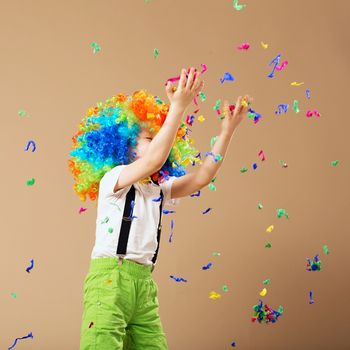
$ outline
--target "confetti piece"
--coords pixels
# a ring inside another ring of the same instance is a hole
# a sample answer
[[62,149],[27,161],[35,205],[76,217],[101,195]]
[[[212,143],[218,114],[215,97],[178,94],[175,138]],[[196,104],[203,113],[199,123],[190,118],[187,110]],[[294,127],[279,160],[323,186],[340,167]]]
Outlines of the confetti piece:
[[311,290],[309,293],[309,304],[313,304],[314,302],[314,300],[312,298],[312,294],[313,294]]
[[269,243],[265,244],[265,248],[271,248],[272,247],[272,243],[268,242]]
[[203,122],[205,119],[203,115],[199,116],[197,118],[198,121]]
[[259,304],[253,306],[253,309],[255,313],[253,317],[251,318],[252,322],[258,321],[259,323],[263,322],[268,323],[275,323],[278,319],[283,313],[283,307],[279,305],[278,311],[274,310],[271,308],[266,304],[263,305],[263,301],[262,303],[261,299]]
[[287,104],[280,104],[278,105],[278,109],[279,110],[275,111],[275,114],[279,115],[283,112],[286,113],[288,109],[289,105]]
[[312,262],[309,258],[306,258],[307,262],[306,269],[309,271],[320,271],[321,269],[321,262],[319,258],[318,259],[318,254],[313,258]]
[[304,84],[304,82],[299,83],[297,82],[292,82],[291,85],[294,86],[299,86]]
[[30,262],[31,262],[31,264],[28,268],[27,266],[26,270],[29,274],[31,269],[32,270],[34,266],[34,261],[32,258]]
[[270,225],[266,230],[266,232],[271,233],[273,231],[274,227],[274,225]]
[[274,65],[272,72],[268,75],[269,78],[273,78],[274,77],[274,73],[276,68],[279,63],[279,62],[281,55],[282,54],[278,54],[269,64],[270,67],[271,64],[275,64]]
[[216,191],[216,186],[211,182],[208,186],[211,191]]
[[23,150],[27,151],[28,151],[28,150],[31,144],[33,146],[32,151],[33,153],[36,149],[36,145],[34,141],[33,140],[29,140],[25,149]]
[[282,66],[276,66],[276,70],[279,71],[281,71],[287,64],[288,66],[288,61],[283,61],[281,65]]
[[28,335],[20,338],[16,338],[13,344],[14,345],[12,345],[7,349],[10,350],[15,347],[16,344],[18,340],[29,338],[33,338],[32,332],[31,331]]
[[212,264],[210,261],[207,265],[202,266],[202,270],[206,270],[210,268],[211,268]]
[[265,44],[265,43],[261,41],[261,46],[265,49],[269,48],[268,47],[268,44]]
[[248,169],[244,167],[245,168],[241,168],[240,171],[242,173],[249,171],[248,170]]
[[221,296],[220,294],[215,292],[216,291],[211,291],[209,294],[209,298],[213,299],[214,300],[215,300],[221,297]]
[[263,207],[263,206],[260,202],[258,205],[258,209],[262,209]]
[[113,233],[113,228],[111,227],[109,228],[108,229],[108,233],[111,233],[109,234]]
[[237,47],[239,50],[248,50],[250,46],[250,44],[248,43],[243,43]]
[[265,296],[267,293],[267,289],[265,288],[264,287],[260,293],[260,296]]
[[31,180],[27,180],[26,184],[29,186],[30,186],[34,185],[35,181],[35,180],[33,177]]
[[79,212],[80,215],[81,213],[86,211],[88,209],[86,208],[80,207]]
[[176,213],[176,211],[174,210],[170,210],[164,209],[162,210],[163,214],[169,214]]
[[235,10],[239,11],[245,8],[246,6],[246,4],[238,4],[238,0],[233,0],[233,6]]
[[276,214],[279,219],[281,216],[285,216],[288,220],[289,216],[288,213],[284,210],[286,209],[279,208],[281,209],[277,209],[277,213]]
[[89,328],[90,328],[95,324],[92,322],[91,321],[88,327]]
[[211,212],[212,208],[208,208],[201,213],[203,214],[207,214],[210,210]]
[[216,156],[214,153],[210,152],[206,152],[205,156],[208,157],[206,156],[211,155],[214,159],[215,162],[217,162],[223,159],[223,158],[220,154],[216,154]]
[[329,254],[329,251],[327,245],[324,245],[323,248],[324,253],[327,255]]
[[306,96],[309,100],[310,98],[310,90],[308,89],[306,89]]
[[93,42],[89,45],[93,48],[93,53],[95,54],[101,51],[101,48],[99,44],[95,42]]
[[218,136],[214,136],[213,138],[212,136],[210,143],[211,147],[213,147],[213,146],[217,140]]
[[204,92],[200,91],[202,92],[199,92],[199,96],[200,96],[202,102],[204,102],[206,99],[206,94],[205,96]]
[[257,166],[256,162],[255,164],[254,162],[252,166],[253,170],[256,170]]
[[160,202],[160,201],[162,197],[161,195],[160,197],[153,199],[151,200],[155,202]]
[[298,107],[298,100],[294,100],[293,105],[293,110],[297,113],[301,112],[300,111]]
[[223,84],[225,80],[226,81],[233,81],[236,79],[228,72],[226,72],[225,71],[224,76],[221,80],[220,78],[220,83]]
[[26,116],[27,112],[25,110],[21,109],[19,110],[17,111],[19,112],[17,112],[19,116],[23,117]]
[[270,283],[270,279],[267,279],[263,281],[264,286],[265,285],[268,285]]
[[170,275],[170,278],[174,279],[176,282],[189,282],[181,277],[179,278],[180,277],[175,277],[172,275]]
[[200,190],[195,193],[190,195],[190,197],[195,197],[193,196],[199,197],[200,195]]
[[231,344],[232,347],[236,347],[236,342],[233,341]]
[[154,48],[153,52],[154,58],[157,58],[159,55],[159,50],[156,48]]
[[249,107],[247,117],[250,119],[254,119],[254,124],[256,124],[262,116],[258,113],[250,108]]
[[334,166],[338,165],[339,161],[340,160],[334,160],[336,161],[332,161],[331,164],[333,166]]
[[192,125],[194,121],[194,117],[195,119],[194,115],[187,115],[186,119],[186,123],[191,126],[192,126]]
[[308,110],[306,114],[307,117],[310,117],[314,115],[317,117],[319,117],[322,115],[315,109],[314,111]]
[[223,287],[222,287],[224,292],[228,292],[228,290],[229,290],[227,285],[223,285]]
[[171,223],[171,229],[169,239],[169,243],[173,242],[172,241],[173,231],[174,225],[174,221],[172,218]]
[[221,101],[221,99],[219,99],[215,102],[215,106],[212,108],[215,110],[219,110],[220,105]]
[[266,157],[265,159],[264,151],[263,150],[259,150],[258,155],[258,157],[261,157],[261,161],[265,161]]
[[212,255],[215,256],[219,256],[222,254],[218,252],[213,252]]
[[278,161],[281,163],[279,164],[285,168],[289,167],[288,166],[286,162],[282,160]]
[[10,294],[13,298],[17,298],[17,294],[13,292],[10,293]]
[[107,223],[109,221],[109,217],[104,217],[106,218],[102,220],[101,223],[102,224]]

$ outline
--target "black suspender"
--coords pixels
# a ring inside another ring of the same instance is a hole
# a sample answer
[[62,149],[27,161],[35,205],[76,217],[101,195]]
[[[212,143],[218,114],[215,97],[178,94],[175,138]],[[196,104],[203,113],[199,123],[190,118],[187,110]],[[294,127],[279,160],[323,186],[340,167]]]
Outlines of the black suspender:
[[[135,201],[135,187],[132,185],[126,196],[125,204],[123,214],[118,243],[116,254],[119,255],[126,255],[127,245],[129,237],[130,230],[132,219],[131,220],[132,214],[132,201]],[[160,243],[161,231],[161,223],[163,200],[164,196],[162,190],[160,190],[161,201],[159,207],[159,220],[157,232],[157,246],[156,251],[152,259],[153,265],[156,262]]]

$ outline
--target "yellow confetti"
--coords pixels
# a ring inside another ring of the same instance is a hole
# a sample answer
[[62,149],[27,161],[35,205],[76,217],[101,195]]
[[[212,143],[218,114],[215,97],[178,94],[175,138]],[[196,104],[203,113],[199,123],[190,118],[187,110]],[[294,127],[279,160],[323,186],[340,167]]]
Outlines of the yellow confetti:
[[268,48],[268,44],[266,44],[261,41],[261,44],[264,49],[267,49]]
[[294,86],[299,86],[305,83],[303,82],[299,83],[295,82],[292,82],[291,85]]
[[215,292],[216,291],[211,291],[209,294],[209,298],[213,299],[214,300],[215,300],[221,297],[221,296],[220,294]]
[[265,296],[267,293],[267,289],[265,288],[264,287],[260,293],[260,296]]
[[274,225],[270,225],[266,230],[266,232],[272,233],[271,232],[273,231],[274,227]]
[[203,115],[200,115],[197,119],[198,121],[203,122],[205,119]]

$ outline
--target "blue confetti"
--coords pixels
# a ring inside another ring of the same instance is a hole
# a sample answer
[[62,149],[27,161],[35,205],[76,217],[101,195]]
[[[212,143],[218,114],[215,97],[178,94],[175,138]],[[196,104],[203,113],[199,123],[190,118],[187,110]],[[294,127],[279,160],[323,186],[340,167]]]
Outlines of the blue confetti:
[[169,243],[173,242],[172,241],[173,229],[174,225],[174,221],[172,218],[171,223],[171,231],[169,239]]
[[36,145],[34,141],[32,140],[30,140],[30,142],[29,140],[25,149],[25,151],[28,151],[30,145],[33,145],[32,151],[33,153],[36,149]]
[[164,209],[162,210],[163,214],[167,214],[176,213],[176,211],[174,210],[170,210]]
[[195,193],[190,195],[190,197],[194,197],[195,196],[199,197],[200,195],[200,189],[199,191]]
[[279,54],[270,62],[269,67],[271,64],[275,64],[274,65],[272,72],[268,75],[269,78],[273,78],[274,77],[274,73],[276,68],[279,63],[281,55],[282,54]]
[[309,100],[310,98],[310,91],[308,88],[306,91],[306,96]]
[[170,275],[170,278],[174,279],[176,282],[189,282],[181,277],[177,278],[179,277],[175,277],[172,275]]
[[211,208],[207,208],[206,210],[202,212],[202,214],[206,214],[207,213],[211,210],[213,209]]
[[31,331],[28,335],[20,338],[16,338],[13,344],[14,345],[12,345],[7,349],[10,350],[16,345],[16,344],[18,340],[29,338],[33,338],[32,332]]
[[229,72],[225,72],[224,75],[223,79],[220,79],[221,84],[223,84],[224,81],[234,81],[235,79]]
[[255,163],[254,162],[252,166],[254,170],[257,168],[257,164]]
[[30,270],[33,269],[34,265],[34,261],[35,260],[31,259],[31,264],[28,268],[27,266],[26,270],[29,274],[30,272]]
[[201,268],[204,270],[205,270],[209,269],[212,265],[212,264],[210,261],[209,263]]
[[278,106],[278,110],[274,113],[280,115],[282,112],[286,113],[288,109],[289,105],[287,104],[279,104]]

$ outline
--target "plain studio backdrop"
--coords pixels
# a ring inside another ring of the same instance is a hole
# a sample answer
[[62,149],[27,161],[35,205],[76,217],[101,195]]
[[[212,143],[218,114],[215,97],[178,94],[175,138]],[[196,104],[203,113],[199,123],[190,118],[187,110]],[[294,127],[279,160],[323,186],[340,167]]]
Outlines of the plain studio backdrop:
[[[167,78],[177,75],[181,68],[206,64],[209,70],[204,74],[206,101],[199,103],[205,122],[195,121],[191,129],[195,144],[203,155],[210,150],[210,139],[220,131],[220,122],[213,108],[216,100],[228,98],[233,104],[238,96],[247,93],[254,97],[253,108],[263,116],[257,124],[247,117],[235,133],[224,163],[217,174],[216,191],[204,188],[200,197],[183,198],[175,214],[164,215],[159,257],[154,275],[159,287],[160,314],[171,350],[195,350],[230,349],[233,341],[237,349],[288,350],[296,349],[341,350],[350,349],[349,264],[349,135],[348,98],[349,56],[348,1],[313,1],[241,0],[247,7],[237,12],[230,0],[152,0],[46,1],[0,0],[1,53],[0,76],[2,108],[0,141],[2,198],[1,204],[0,307],[0,349],[10,348],[15,339],[33,333],[34,339],[19,340],[14,350],[78,350],[82,311],[83,281],[87,272],[95,236],[96,202],[81,202],[73,190],[73,179],[67,164],[72,144],[71,138],[88,108],[120,92],[131,93],[143,87],[167,102],[164,84]],[[253,307],[260,299],[276,310],[281,304],[285,312],[275,324],[252,323]],[[268,65],[277,54],[290,63],[272,79],[267,78],[273,67]],[[313,258],[318,253],[322,262],[322,270],[314,273],[306,270],[306,258]],[[287,113],[274,114],[280,103],[290,104]],[[36,142],[36,152],[24,151],[29,139]],[[267,295],[260,297],[264,279],[270,278]],[[236,80],[219,83],[225,72],[230,72]],[[321,116],[306,118],[308,109],[320,111]],[[276,217],[277,208],[284,208],[290,217]],[[245,42],[251,43],[248,51],[241,51],[236,47]],[[102,51],[93,53],[91,42],[98,42]],[[293,100],[299,100],[300,113],[294,113]],[[175,222],[171,244],[169,240],[171,218]],[[175,282],[169,275],[186,278],[188,282]],[[208,298],[212,290],[222,295],[216,300]],[[30,273],[25,272],[32,258],[35,264]],[[258,155],[261,148],[267,159],[263,163]],[[36,184],[28,187],[25,182],[33,178]],[[207,271],[201,268],[210,262],[214,265]],[[309,304],[309,291],[313,293],[314,304]],[[270,224],[275,226],[271,234],[265,231]],[[17,115],[21,108],[27,112],[26,116]],[[323,252],[323,245],[328,245],[329,255]],[[156,59],[153,54],[155,47],[160,51]],[[305,89],[310,89],[311,98],[307,99]],[[272,242],[272,248],[264,248],[267,242]],[[299,86],[291,86],[292,82],[305,83]],[[88,209],[78,214],[80,206]],[[260,42],[269,44],[265,50]],[[337,167],[330,164],[339,159]],[[288,167],[281,166],[280,161],[286,162]],[[211,212],[202,214],[210,206]],[[192,103],[189,112],[196,108]]]

